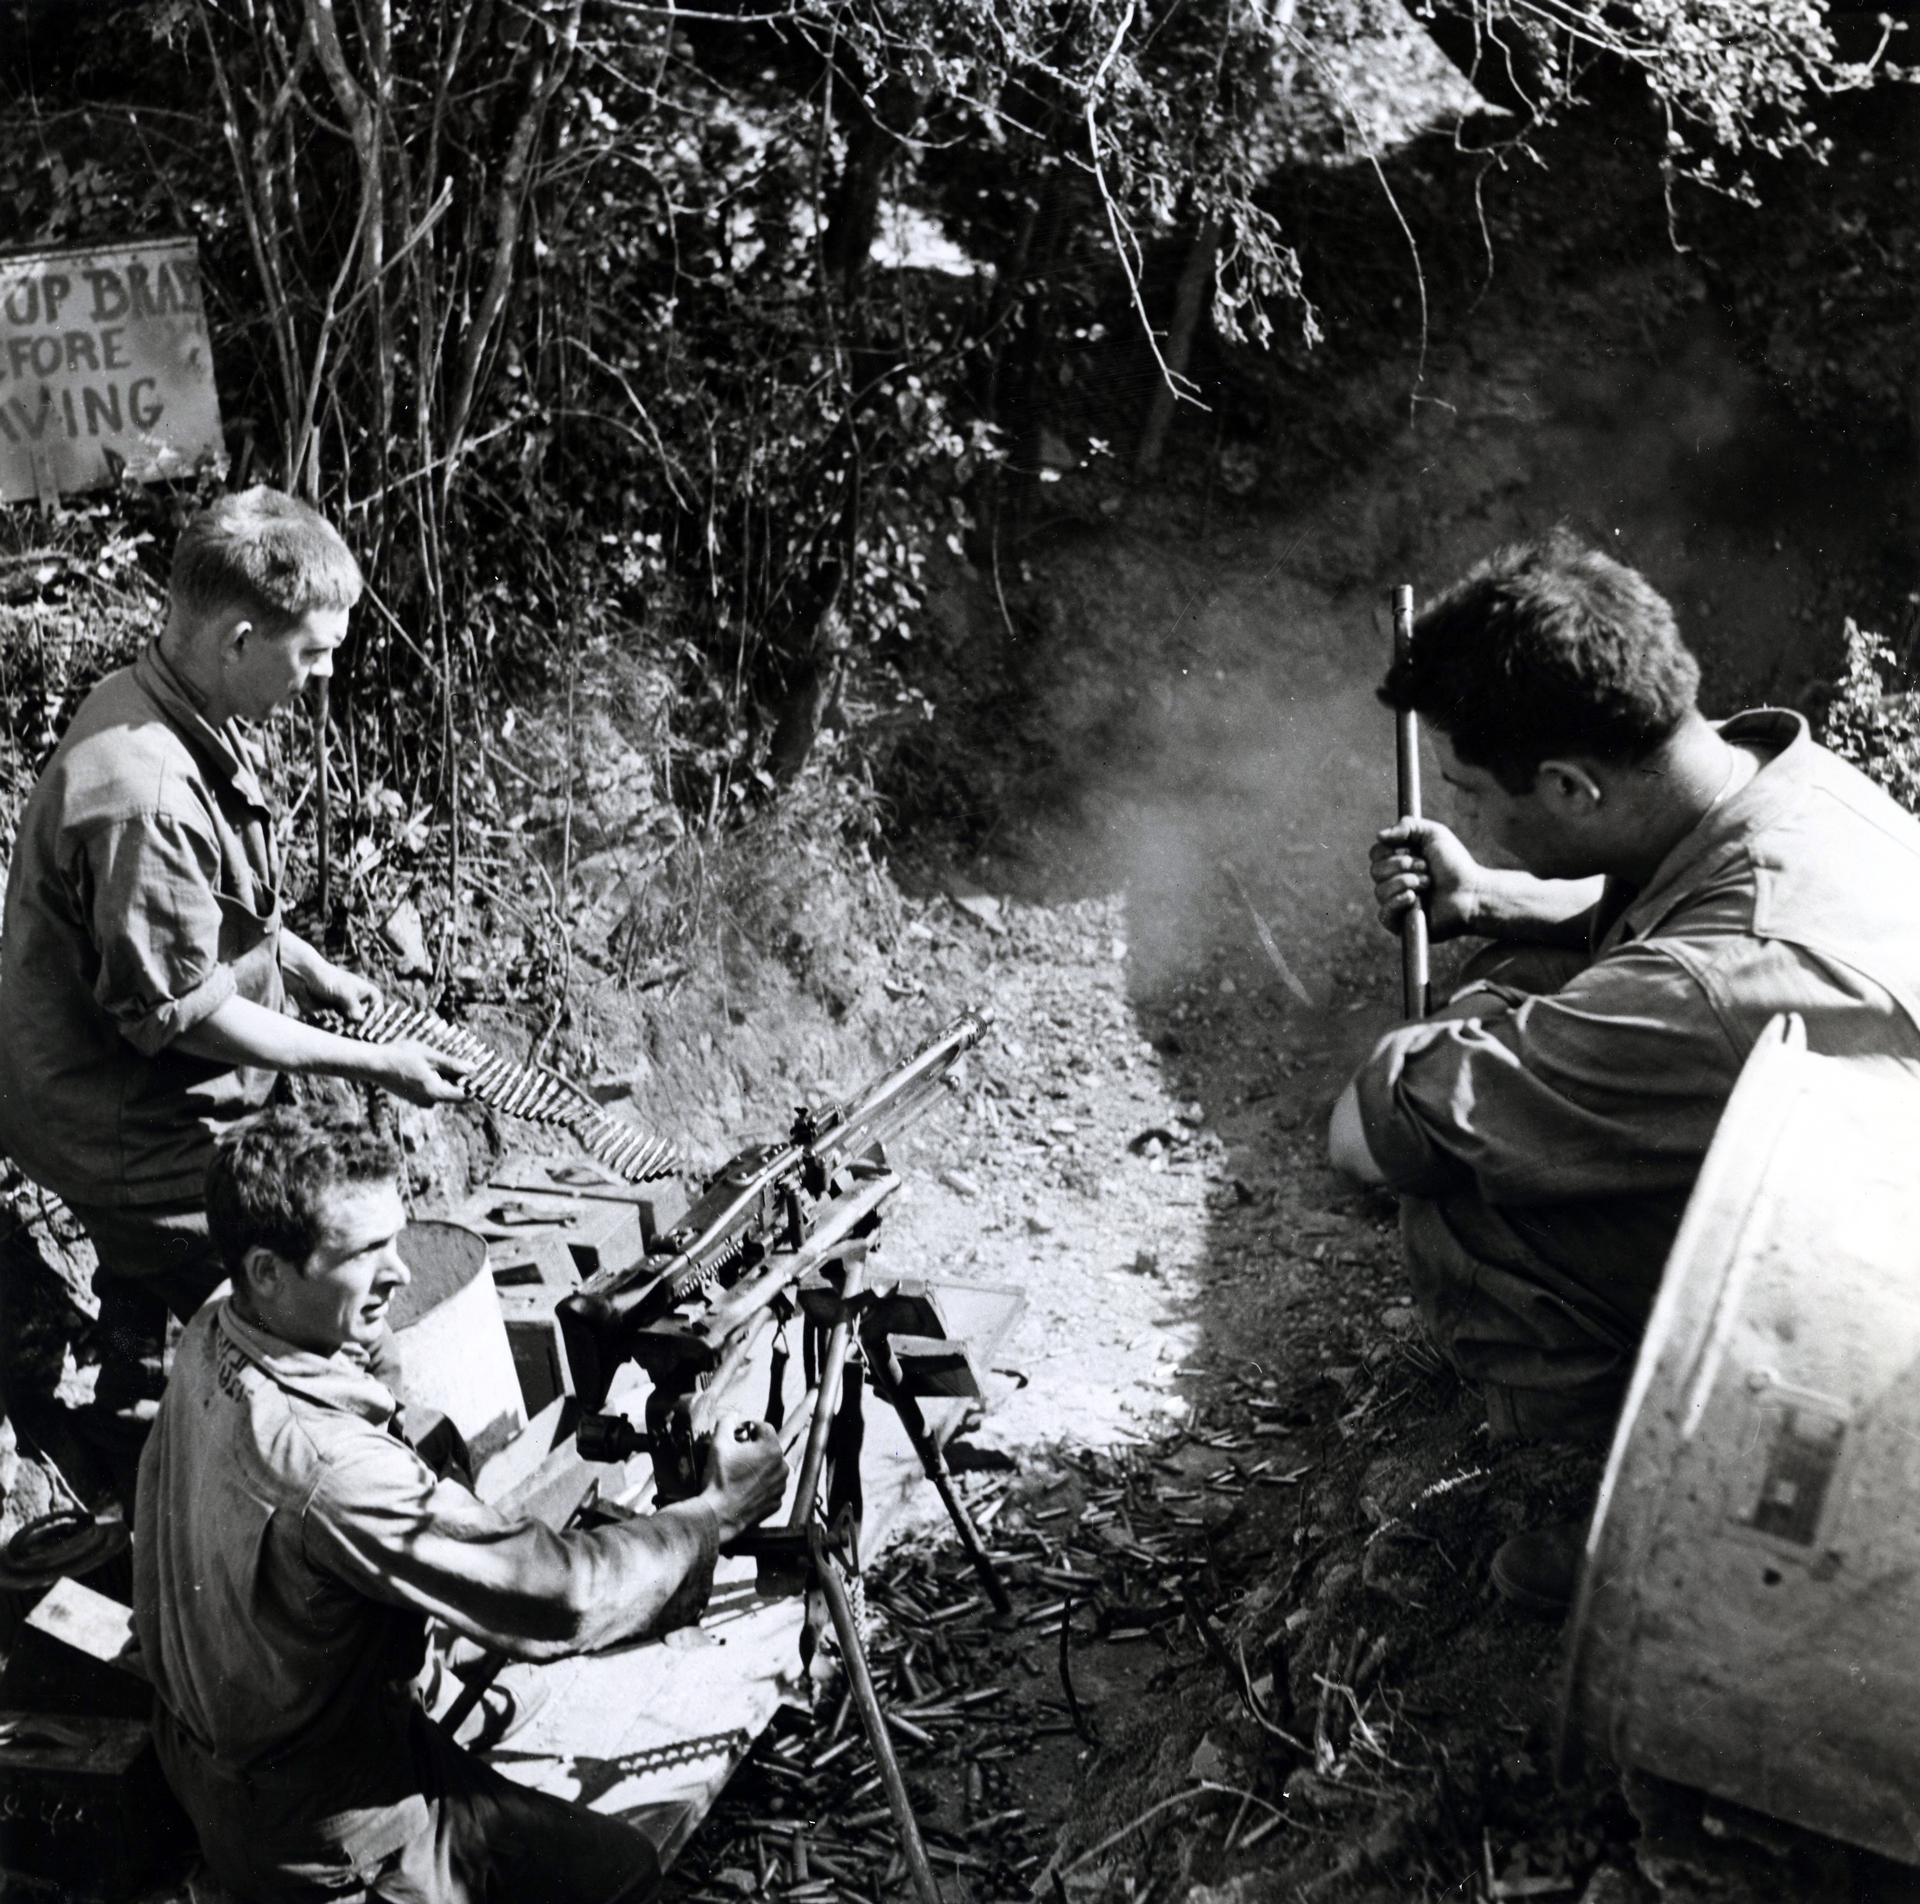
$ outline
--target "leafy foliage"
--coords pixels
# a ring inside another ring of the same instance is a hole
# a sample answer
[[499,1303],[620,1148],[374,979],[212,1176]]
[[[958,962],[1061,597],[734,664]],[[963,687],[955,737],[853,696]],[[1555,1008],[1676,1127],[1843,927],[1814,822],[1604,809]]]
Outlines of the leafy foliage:
[[1877,16],[1875,42],[1857,57],[1842,57],[1824,0],[1639,0],[1626,7],[1587,0],[1419,0],[1415,10],[1425,19],[1457,21],[1471,38],[1473,73],[1514,96],[1530,131],[1581,102],[1583,85],[1598,68],[1624,67],[1640,75],[1666,119],[1669,172],[1753,203],[1757,193],[1746,161],[1756,154],[1775,159],[1796,153],[1824,160],[1828,147],[1817,120],[1818,102],[1872,85],[1881,76],[1912,77],[1883,63],[1902,24],[1887,14]]
[[1824,719],[1822,737],[1826,745],[1861,769],[1910,812],[1920,813],[1920,691],[1887,685],[1902,674],[1890,644],[1848,619],[1845,625],[1845,665]]

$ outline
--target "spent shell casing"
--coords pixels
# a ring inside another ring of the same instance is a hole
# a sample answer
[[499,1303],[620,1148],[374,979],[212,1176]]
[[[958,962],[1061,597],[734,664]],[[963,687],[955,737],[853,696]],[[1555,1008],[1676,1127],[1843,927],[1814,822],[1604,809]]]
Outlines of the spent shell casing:
[[817,1772],[831,1765],[864,1741],[864,1734],[854,1733],[842,1738],[811,1759],[810,1763],[811,1769]]
[[896,1712],[887,1712],[883,1715],[890,1728],[911,1742],[927,1747],[933,1747],[937,1742],[933,1735],[923,1730]]

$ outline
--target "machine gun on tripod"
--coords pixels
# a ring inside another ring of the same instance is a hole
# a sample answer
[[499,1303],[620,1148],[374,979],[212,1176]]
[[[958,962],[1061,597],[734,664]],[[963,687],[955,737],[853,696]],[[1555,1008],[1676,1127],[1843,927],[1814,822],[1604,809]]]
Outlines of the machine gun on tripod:
[[[642,1450],[651,1456],[659,1505],[698,1493],[706,1441],[773,1339],[765,1414],[789,1448],[806,1439],[788,1523],[754,1529],[728,1549],[757,1559],[763,1591],[808,1594],[807,1645],[830,1622],[922,1904],[940,1900],[865,1658],[857,1609],[864,1379],[895,1409],[992,1603],[1004,1613],[1009,1599],[959,1495],[920,1402],[931,1397],[982,1399],[969,1330],[954,1325],[967,1298],[991,1297],[995,1313],[986,1331],[997,1341],[1023,1304],[1011,1291],[972,1291],[875,1273],[870,1261],[884,1206],[900,1187],[885,1148],[931,1105],[961,1057],[984,1038],[991,1016],[970,1011],[906,1063],[837,1111],[797,1111],[786,1142],[744,1149],[724,1166],[677,1227],[656,1240],[650,1257],[631,1269],[598,1274],[557,1306],[579,1418],[575,1446],[587,1460],[621,1461]],[[616,1370],[632,1359],[650,1376],[644,1427],[603,1411]],[[801,1322],[804,1395],[789,1417],[787,1324]]]

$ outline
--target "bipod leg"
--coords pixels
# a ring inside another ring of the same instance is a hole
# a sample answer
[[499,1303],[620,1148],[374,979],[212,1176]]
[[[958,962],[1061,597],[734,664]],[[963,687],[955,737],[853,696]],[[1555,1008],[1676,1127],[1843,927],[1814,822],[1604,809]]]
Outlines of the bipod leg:
[[809,1548],[815,1574],[827,1604],[848,1676],[849,1686],[880,1775],[914,1888],[922,1904],[943,1904],[873,1682],[846,1583],[817,1518],[808,1524]]
[[831,1433],[842,1402],[842,1383],[853,1330],[852,1300],[859,1290],[860,1266],[853,1260],[845,1264],[839,1307],[820,1357],[816,1398],[797,1491],[788,1526],[797,1532],[815,1516],[817,1497]]
[[893,1406],[926,1472],[936,1489],[971,1564],[997,1612],[1004,1616],[1012,1612],[1011,1600],[957,1490],[937,1438],[933,1435],[916,1400],[898,1381],[888,1380],[882,1387],[882,1395]]

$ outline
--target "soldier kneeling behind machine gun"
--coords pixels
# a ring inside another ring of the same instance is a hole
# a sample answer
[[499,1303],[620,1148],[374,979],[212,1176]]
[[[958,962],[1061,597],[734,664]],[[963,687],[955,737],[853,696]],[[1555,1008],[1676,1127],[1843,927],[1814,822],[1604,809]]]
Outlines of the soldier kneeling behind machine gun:
[[[862,1368],[899,1413],[997,1605],[1007,1604],[918,1404],[925,1394],[979,1396],[967,1345],[944,1326],[943,1305],[984,1304],[996,1339],[1021,1307],[1013,1292],[937,1290],[866,1268],[881,1207],[898,1187],[882,1146],[926,1108],[988,1021],[971,1014],[842,1112],[798,1116],[787,1143],[745,1151],[719,1173],[659,1259],[588,1284],[562,1312],[579,1407],[597,1411],[623,1358],[636,1358],[654,1377],[644,1438],[622,1417],[588,1413],[577,1438],[582,1454],[620,1460],[644,1444],[654,1457],[657,1512],[610,1525],[554,1531],[536,1520],[512,1521],[428,1467],[397,1432],[395,1398],[367,1367],[408,1271],[395,1246],[405,1220],[393,1148],[361,1125],[296,1113],[271,1113],[222,1149],[208,1180],[209,1217],[236,1289],[193,1321],[142,1467],[135,1600],[141,1650],[158,1695],[155,1742],[216,1876],[249,1899],[378,1897],[392,1904],[528,1896],[602,1904],[651,1896],[660,1870],[652,1846],[630,1826],[511,1783],[451,1743],[456,1714],[430,1723],[411,1694],[430,1615],[504,1663],[583,1652],[698,1618],[721,1550],[757,1554],[766,1584],[810,1593],[804,1649],[831,1623],[924,1904],[939,1899],[866,1666],[856,1613]],[[756,1346],[803,1314],[808,1395],[784,1432],[785,1345],[776,1345],[767,1423],[724,1412]],[[784,1451],[806,1434],[798,1495],[785,1527],[758,1528],[785,1496]]]
[[387,1904],[463,1904],[491,1897],[602,1904],[650,1897],[660,1872],[653,1846],[631,1826],[504,1780],[426,1718],[409,1683],[422,1665],[428,1616],[481,1645],[522,1660],[556,1659],[680,1623],[704,1605],[719,1548],[779,1506],[788,1473],[773,1433],[762,1424],[719,1422],[695,1486],[653,1515],[561,1534],[532,1519],[514,1521],[431,1469],[398,1432],[396,1397],[368,1367],[394,1293],[411,1279],[396,1246],[406,1220],[396,1149],[363,1125],[286,1110],[255,1121],[220,1150],[208,1175],[208,1222],[233,1278],[233,1294],[203,1308],[188,1326],[141,1465],[135,1556],[135,1627],[155,1696],[154,1739],[165,1775],[193,1820],[206,1860],[221,1883],[248,1900],[379,1897]]

